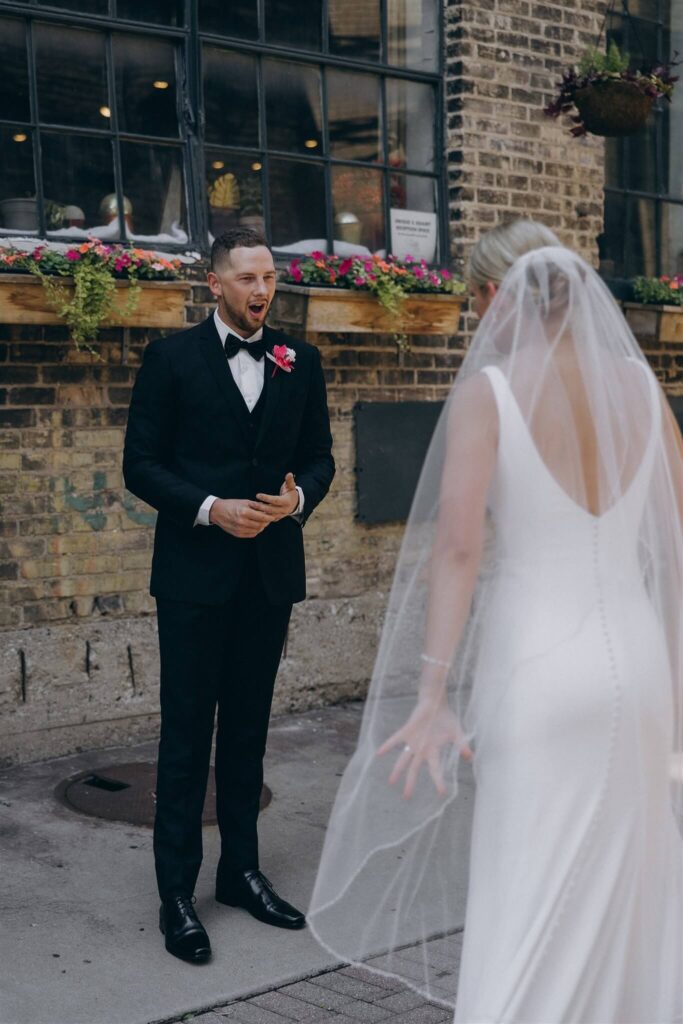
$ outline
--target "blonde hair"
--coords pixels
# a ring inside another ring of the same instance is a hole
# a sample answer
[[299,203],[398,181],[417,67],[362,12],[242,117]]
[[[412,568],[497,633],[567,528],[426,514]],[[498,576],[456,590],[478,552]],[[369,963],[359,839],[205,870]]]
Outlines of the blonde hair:
[[475,246],[470,257],[468,277],[473,284],[482,288],[489,282],[499,285],[516,260],[529,251],[548,246],[561,246],[561,242],[549,228],[530,219],[520,219],[510,223],[500,225],[483,235]]

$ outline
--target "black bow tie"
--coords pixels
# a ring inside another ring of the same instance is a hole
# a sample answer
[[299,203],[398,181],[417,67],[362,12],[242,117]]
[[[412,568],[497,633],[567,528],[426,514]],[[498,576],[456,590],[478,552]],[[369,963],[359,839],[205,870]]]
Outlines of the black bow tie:
[[234,357],[241,349],[245,349],[255,360],[259,361],[264,357],[266,349],[266,344],[264,340],[254,341],[248,341],[240,338],[228,333],[224,345],[225,352],[228,359]]

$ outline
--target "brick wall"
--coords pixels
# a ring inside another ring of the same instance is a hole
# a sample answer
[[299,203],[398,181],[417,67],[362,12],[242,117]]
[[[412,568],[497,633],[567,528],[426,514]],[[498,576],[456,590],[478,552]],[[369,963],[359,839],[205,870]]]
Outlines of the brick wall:
[[[63,327],[0,326],[0,497],[2,516],[0,559],[0,762],[36,759],[85,747],[132,741],[155,733],[157,722],[157,644],[153,601],[147,593],[155,513],[123,489],[121,454],[131,386],[145,345],[158,331],[130,330],[126,342],[120,329],[104,331],[97,346],[102,360],[76,351]],[[433,399],[445,396],[463,353],[455,340],[441,337],[414,339],[412,353],[400,356],[391,336],[309,336],[321,348],[328,383],[338,471],[331,494],[305,528],[310,600],[296,608],[278,688],[276,710],[297,709],[364,694],[401,532],[398,526],[364,526],[354,522],[355,492],[352,408],[357,400]],[[197,322],[210,312],[208,288],[196,284],[187,320]]]
[[[130,389],[146,342],[158,332],[140,330],[103,332],[100,362],[74,350],[65,329],[0,325],[0,762],[35,759],[91,746],[128,742],[154,735],[157,725],[157,644],[153,602],[147,592],[154,513],[122,489],[120,460]],[[478,235],[500,220],[529,213],[554,228],[564,241],[594,260],[602,219],[603,146],[599,140],[571,140],[565,124],[551,122],[541,114],[559,70],[596,37],[598,0],[581,0],[580,5],[530,0],[450,0],[447,6],[447,146],[453,258],[461,266]],[[390,335],[318,335],[307,338],[321,347],[329,389],[338,473],[329,497],[305,528],[310,598],[296,608],[277,692],[275,710],[300,709],[365,693],[402,528],[356,523],[352,412],[355,401],[445,398],[462,356],[463,340],[474,324],[469,318],[464,336],[413,339],[412,352],[400,357]],[[643,336],[660,376],[674,394],[683,393],[683,340],[662,345]],[[197,323],[209,310],[209,290],[197,283],[187,320]]]
[[529,215],[554,229],[563,242],[597,264],[596,238],[603,228],[604,143],[593,136],[576,141],[569,136],[566,120],[554,121],[543,115],[562,67],[574,63],[587,46],[594,45],[605,6],[604,0],[487,0],[449,0],[446,17],[447,76],[446,91],[448,183],[453,259],[462,268],[468,252],[481,233],[502,221]]

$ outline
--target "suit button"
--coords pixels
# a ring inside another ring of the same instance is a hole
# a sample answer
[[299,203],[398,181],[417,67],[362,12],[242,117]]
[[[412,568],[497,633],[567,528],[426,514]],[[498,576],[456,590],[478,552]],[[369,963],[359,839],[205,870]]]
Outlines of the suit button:
[[251,465],[255,467],[258,466],[258,459],[253,457]]

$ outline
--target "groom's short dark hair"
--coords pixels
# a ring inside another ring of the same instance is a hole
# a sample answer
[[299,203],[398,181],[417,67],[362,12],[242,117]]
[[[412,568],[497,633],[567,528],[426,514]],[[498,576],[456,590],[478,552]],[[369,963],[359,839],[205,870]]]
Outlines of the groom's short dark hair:
[[239,247],[255,247],[264,246],[269,249],[268,241],[262,232],[244,227],[236,227],[228,230],[217,236],[212,245],[210,258],[211,269],[215,271],[216,266],[228,258],[232,249]]

